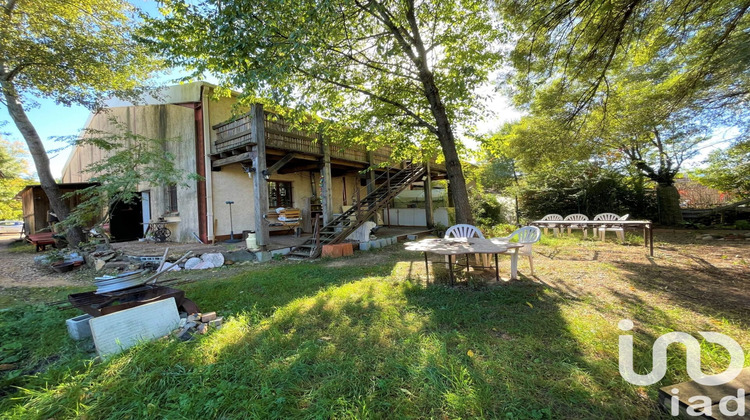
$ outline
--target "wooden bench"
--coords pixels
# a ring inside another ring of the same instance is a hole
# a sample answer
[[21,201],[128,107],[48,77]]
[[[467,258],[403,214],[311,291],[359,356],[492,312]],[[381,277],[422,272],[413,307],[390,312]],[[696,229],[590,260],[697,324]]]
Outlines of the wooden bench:
[[301,224],[301,210],[294,208],[287,208],[278,213],[273,211],[265,215],[264,217],[269,223],[269,232],[278,231],[284,231],[288,230],[293,233]]
[[53,232],[43,232],[41,233],[27,235],[26,240],[32,244],[36,246],[36,252],[42,251],[46,250],[46,246],[49,245],[55,246],[56,243],[53,237]]

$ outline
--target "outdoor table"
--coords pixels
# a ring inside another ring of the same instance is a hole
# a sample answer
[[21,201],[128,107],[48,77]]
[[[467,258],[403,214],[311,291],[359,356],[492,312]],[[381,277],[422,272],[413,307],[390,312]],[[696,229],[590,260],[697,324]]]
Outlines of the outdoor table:
[[610,221],[598,220],[596,221],[592,220],[582,221],[580,220],[558,221],[537,220],[530,223],[532,226],[552,228],[555,227],[563,227],[571,225],[580,225],[595,227],[610,227],[614,226],[621,227],[624,229],[629,227],[636,228],[642,228],[644,237],[644,246],[649,248],[650,256],[653,256],[653,223],[649,220],[614,220]]
[[[410,242],[405,245],[406,251],[415,251],[424,253],[427,280],[429,281],[428,253],[443,255],[448,257],[448,261],[450,281],[451,285],[454,285],[453,258],[462,255],[477,254],[494,254],[495,264],[496,280],[500,281],[498,261],[498,254],[508,253],[511,250],[511,280],[517,279],[517,272],[518,250],[524,245],[515,243],[509,243],[497,244],[487,239],[477,238],[432,238],[419,241]],[[467,261],[467,271],[469,267]]]

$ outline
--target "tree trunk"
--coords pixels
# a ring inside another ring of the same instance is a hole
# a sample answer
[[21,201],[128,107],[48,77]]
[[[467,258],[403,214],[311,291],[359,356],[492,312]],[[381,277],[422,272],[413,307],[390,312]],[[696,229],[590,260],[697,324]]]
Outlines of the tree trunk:
[[[9,113],[16,126],[24,138],[34,161],[41,186],[48,198],[51,206],[60,221],[66,219],[69,215],[69,211],[62,198],[62,194],[51,173],[48,156],[41,140],[35,128],[28,118],[12,82],[5,77],[0,77],[0,83]],[[77,247],[79,243],[84,242],[85,238],[81,228],[76,225],[68,229],[66,238],[70,246]],[[6,76],[7,72],[2,68],[2,76]]]
[[456,223],[461,224],[473,224],[474,220],[471,211],[465,179],[457,151],[453,132],[443,103],[431,72],[423,68],[420,72],[420,77],[425,90],[425,95],[430,104],[431,112],[436,121],[437,135],[445,158],[446,172],[451,188],[451,192],[455,209]]
[[659,208],[659,223],[666,226],[676,225],[683,221],[680,205],[680,194],[674,185],[668,184],[658,184],[656,189]]

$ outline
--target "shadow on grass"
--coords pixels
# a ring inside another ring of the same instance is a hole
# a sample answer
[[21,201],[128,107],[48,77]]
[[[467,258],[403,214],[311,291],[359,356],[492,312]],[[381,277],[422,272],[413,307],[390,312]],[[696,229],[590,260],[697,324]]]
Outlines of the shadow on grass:
[[620,270],[625,281],[637,288],[648,292],[663,295],[677,304],[708,316],[724,316],[735,320],[747,326],[750,313],[750,290],[748,286],[747,269],[739,267],[731,268],[719,268],[698,257],[694,257],[697,266],[663,267],[656,264],[618,261],[610,263]]
[[[659,417],[652,400],[644,399],[617,375],[616,333],[610,321],[595,317],[579,321],[568,312],[572,306],[586,304],[528,280],[481,288],[425,286],[403,280],[395,260],[390,259],[375,266],[336,268],[322,264],[282,265],[211,283],[196,283],[184,289],[206,310],[237,311],[222,329],[192,342],[160,341],[124,353],[75,377],[50,381],[50,387],[27,392],[17,408],[19,417],[30,413],[40,417],[84,417],[295,418],[431,417],[448,418],[616,418]],[[581,340],[592,335],[603,342],[601,355],[586,348]],[[417,274],[418,263],[404,263],[409,276]]]

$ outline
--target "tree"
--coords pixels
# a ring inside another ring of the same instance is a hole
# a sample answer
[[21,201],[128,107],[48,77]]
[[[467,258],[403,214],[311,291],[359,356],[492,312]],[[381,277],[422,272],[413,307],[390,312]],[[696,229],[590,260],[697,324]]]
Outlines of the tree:
[[715,188],[721,191],[735,193],[739,197],[745,199],[750,198],[750,141],[747,140],[738,142],[725,150],[716,150],[711,152],[706,160],[707,167],[699,171],[699,182],[710,187]]
[[[48,157],[38,133],[26,113],[26,108],[34,105],[33,98],[51,98],[62,105],[80,104],[93,110],[101,107],[103,98],[113,96],[134,98],[144,85],[144,80],[156,67],[156,63],[147,52],[130,37],[134,9],[124,0],[3,0],[0,15],[0,86],[2,90],[2,102],[25,141],[35,164],[40,183],[48,197],[52,208],[62,221],[69,213],[50,170]],[[74,227],[68,230],[68,243],[77,244],[84,240],[80,228]]]
[[476,88],[487,81],[489,74],[499,61],[499,43],[503,37],[497,26],[498,19],[485,1],[477,0],[434,2],[408,0],[400,2],[374,0],[296,1],[204,0],[195,5],[186,0],[167,0],[163,21],[152,20],[148,41],[156,51],[164,51],[172,64],[191,68],[197,76],[207,71],[219,77],[224,85],[241,89],[247,98],[265,98],[282,105],[316,114],[350,128],[350,138],[373,145],[378,142],[406,148],[415,144],[429,149],[436,139],[442,150],[459,223],[471,222],[472,218],[455,136],[458,128],[468,128],[481,113]]
[[698,153],[697,145],[709,137],[710,127],[692,117],[690,109],[673,111],[669,108],[671,102],[657,80],[641,79],[638,71],[631,67],[630,71],[609,75],[607,99],[596,100],[583,112],[571,120],[565,111],[579,93],[575,91],[561,92],[558,86],[536,92],[530,114],[509,129],[503,141],[524,170],[531,171],[546,167],[558,167],[577,162],[594,161],[617,168],[629,165],[655,183],[660,210],[659,221],[664,224],[671,225],[681,222],[680,196],[673,182],[685,161]]
[[11,143],[0,138],[0,220],[20,220],[22,216],[22,203],[15,199],[16,194],[32,182],[26,163],[23,159],[23,151],[18,143]]
[[[747,43],[750,39],[750,18],[747,13],[749,5],[726,1],[694,2],[690,0],[668,1],[626,0],[612,3],[596,0],[580,2],[512,2],[503,9],[521,36],[513,54],[515,99],[533,115],[545,114],[544,121],[559,127],[564,126],[562,139],[587,146],[580,151],[598,148],[610,155],[622,155],[647,176],[657,182],[663,224],[673,224],[680,221],[679,196],[672,183],[682,161],[695,151],[695,145],[706,138],[711,129],[726,125],[738,126],[747,135],[750,124],[746,105],[750,96]],[[564,142],[556,148],[569,146]]]
[[67,193],[66,196],[78,195],[81,199],[81,205],[74,209],[64,224],[87,225],[107,211],[111,212],[119,203],[132,204],[140,199],[139,186],[146,185],[154,186],[173,185],[185,186],[188,179],[197,180],[201,177],[195,173],[187,174],[174,166],[175,156],[167,151],[169,142],[181,142],[180,138],[151,138],[133,133],[121,122],[113,118],[110,122],[112,131],[104,131],[89,129],[72,142],[79,147],[90,146],[103,151],[106,157],[87,166],[84,171],[92,175],[89,180],[93,185],[74,192]]

